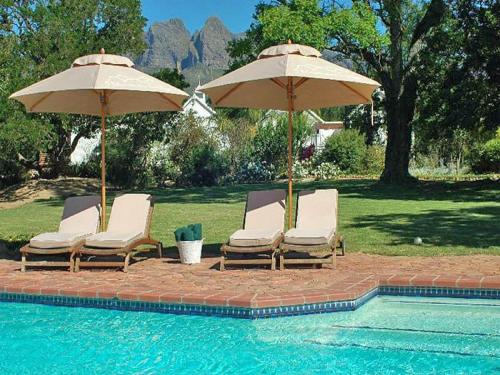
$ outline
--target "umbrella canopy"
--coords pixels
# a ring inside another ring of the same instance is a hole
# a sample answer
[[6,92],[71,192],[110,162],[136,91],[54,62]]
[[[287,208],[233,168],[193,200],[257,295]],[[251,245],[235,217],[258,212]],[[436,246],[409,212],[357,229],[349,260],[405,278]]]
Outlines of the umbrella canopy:
[[104,108],[106,115],[119,115],[137,112],[160,111],[171,111],[180,110],[183,101],[188,95],[184,92],[162,81],[133,68],[133,63],[130,59],[121,56],[105,54],[96,54],[77,58],[69,69],[36,83],[13,94],[9,97],[22,102],[28,112],[47,112],[81,114],[101,116],[101,96],[105,97],[106,104]]
[[99,54],[84,56],[75,60],[69,69],[36,83],[9,96],[24,104],[27,112],[46,112],[79,114],[101,116],[101,179],[102,227],[105,228],[106,206],[105,171],[105,116],[120,115],[130,113],[160,111],[177,111],[182,109],[182,101],[190,95],[183,91],[133,68],[133,62],[125,57],[107,54],[102,48]]
[[294,44],[284,44],[265,49],[259,55],[257,60],[206,84],[201,87],[201,91],[209,95],[216,106],[229,107],[240,107],[262,109],[288,110],[288,98],[286,94],[288,78],[292,78],[294,91],[293,110],[298,111],[346,105],[371,103],[371,96],[373,92],[380,84],[371,79],[320,58],[320,52],[311,47]]
[[289,215],[289,227],[292,227],[292,121],[292,115],[293,111],[359,104],[369,104],[374,90],[381,85],[378,82],[347,69],[322,59],[319,51],[311,47],[290,43],[274,46],[261,51],[257,60],[204,85],[199,89],[210,96],[215,106],[245,108],[285,110],[289,112],[288,145]]

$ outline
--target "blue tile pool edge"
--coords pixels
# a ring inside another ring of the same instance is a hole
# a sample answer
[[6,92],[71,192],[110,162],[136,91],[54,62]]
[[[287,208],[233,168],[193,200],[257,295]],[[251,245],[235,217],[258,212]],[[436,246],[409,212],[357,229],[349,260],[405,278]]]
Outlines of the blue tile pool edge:
[[94,298],[71,296],[40,295],[17,293],[0,293],[0,302],[32,303],[56,306],[101,308],[106,309],[129,311],[136,311],[191,315],[226,317],[246,319],[256,319],[335,312],[355,310],[377,295],[408,296],[471,298],[500,299],[500,289],[466,289],[431,287],[412,287],[378,286],[357,299],[276,307],[256,308],[187,304],[162,303],[102,298]]

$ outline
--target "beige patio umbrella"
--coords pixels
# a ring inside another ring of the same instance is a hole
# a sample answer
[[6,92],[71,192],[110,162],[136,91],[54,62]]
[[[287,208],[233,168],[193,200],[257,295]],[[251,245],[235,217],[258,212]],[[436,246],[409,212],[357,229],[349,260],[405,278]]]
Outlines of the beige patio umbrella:
[[102,225],[105,229],[106,207],[106,170],[105,157],[106,117],[130,113],[160,111],[177,111],[182,109],[181,104],[188,94],[162,81],[133,68],[133,62],[125,57],[107,54],[102,48],[99,54],[84,56],[75,60],[69,69],[36,83],[9,96],[24,104],[27,112],[48,112],[92,115],[101,117],[101,183]]
[[288,175],[289,227],[292,228],[292,116],[294,111],[348,105],[372,103],[371,97],[373,92],[380,84],[373,80],[320,58],[321,54],[318,50],[308,46],[292,44],[289,40],[289,44],[277,45],[263,50],[259,55],[257,60],[204,85],[199,89],[211,97],[213,104],[220,107],[229,107],[263,109],[271,109],[288,111]]

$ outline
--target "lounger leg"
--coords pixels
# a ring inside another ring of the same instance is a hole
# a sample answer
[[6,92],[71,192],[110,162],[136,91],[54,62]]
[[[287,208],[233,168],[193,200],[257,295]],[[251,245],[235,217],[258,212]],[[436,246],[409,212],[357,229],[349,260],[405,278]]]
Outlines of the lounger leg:
[[336,247],[333,247],[332,252],[332,262],[333,268],[336,268]]
[[276,270],[276,251],[273,251],[271,255],[271,270]]
[[130,255],[132,254],[128,253],[125,258],[124,263],[123,273],[124,272],[128,272],[128,268],[130,259]]
[[69,264],[69,271],[70,273],[74,272],[74,254],[73,251],[70,255]]
[[220,271],[225,271],[225,267],[224,263],[225,259],[225,255],[224,252],[221,256],[220,261]]
[[280,251],[280,270],[285,270],[285,261],[284,252],[282,251]]
[[76,257],[74,270],[75,272],[79,272],[80,270],[80,256],[79,253]]
[[26,270],[26,254],[24,253],[22,253],[22,259],[21,268],[21,272],[25,272]]
[[159,258],[163,258],[162,257],[163,246],[161,242],[158,242],[157,246],[158,256]]

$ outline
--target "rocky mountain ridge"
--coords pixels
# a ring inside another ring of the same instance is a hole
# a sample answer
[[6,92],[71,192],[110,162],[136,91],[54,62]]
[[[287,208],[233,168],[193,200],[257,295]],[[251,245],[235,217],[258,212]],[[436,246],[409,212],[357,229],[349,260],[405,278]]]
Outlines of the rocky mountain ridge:
[[147,50],[134,61],[139,69],[149,72],[154,72],[164,68],[175,69],[184,75],[193,89],[201,80],[202,83],[219,76],[228,66],[230,58],[226,50],[229,41],[234,40],[238,36],[230,32],[218,17],[209,17],[202,28],[191,35],[181,19],[172,19],[154,23],[145,34]]

